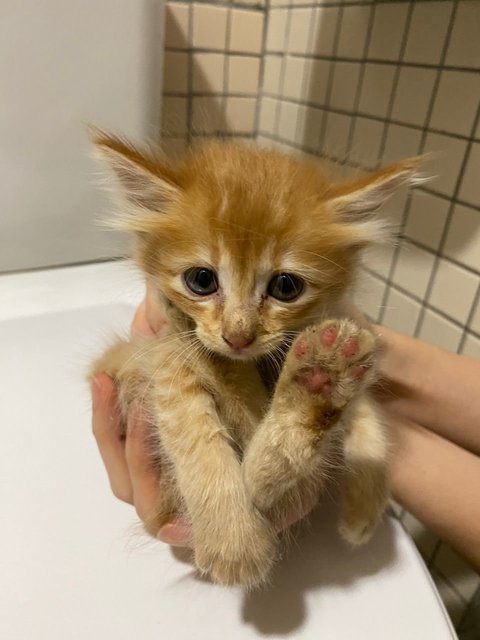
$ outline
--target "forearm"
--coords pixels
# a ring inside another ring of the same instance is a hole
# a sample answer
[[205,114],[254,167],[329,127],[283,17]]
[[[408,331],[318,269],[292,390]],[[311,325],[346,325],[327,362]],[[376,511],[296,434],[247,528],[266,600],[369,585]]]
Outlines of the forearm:
[[376,329],[386,347],[381,366],[382,379],[380,393],[384,407],[395,412],[416,423],[420,424],[480,456],[480,362],[475,360],[447,352],[421,341],[396,333],[381,326]]
[[391,462],[391,479],[393,496],[401,505],[423,522],[425,526],[453,547],[479,570],[480,566],[480,495],[478,491],[480,484],[480,459],[476,456],[432,432],[395,415],[389,415],[389,422],[392,426],[395,444]]

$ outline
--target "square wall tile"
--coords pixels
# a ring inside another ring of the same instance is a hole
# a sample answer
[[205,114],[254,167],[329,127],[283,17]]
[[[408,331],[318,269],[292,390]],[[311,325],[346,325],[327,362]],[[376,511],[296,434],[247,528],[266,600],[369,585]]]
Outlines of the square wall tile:
[[335,108],[349,111],[353,109],[355,98],[357,91],[360,68],[360,63],[340,62],[336,62],[334,66],[334,71],[333,80],[330,98],[330,105]]
[[462,0],[459,4],[446,58],[446,64],[454,66],[465,66],[478,68],[480,57],[480,3],[476,1],[466,0]]
[[224,50],[226,46],[227,21],[228,9],[223,7],[195,3],[193,6],[193,46],[197,48],[215,49]]
[[266,133],[274,135],[275,131],[276,115],[279,102],[278,100],[267,97],[261,97],[260,111],[259,128],[262,133]]
[[407,200],[407,198],[412,189],[404,185],[397,190],[386,202],[381,208],[378,213],[381,220],[385,220],[391,229],[392,234],[397,234],[400,232],[404,217]]
[[431,310],[426,309],[419,334],[419,338],[427,342],[452,352],[456,352],[462,336],[462,330],[457,326]]
[[228,45],[229,50],[250,53],[260,54],[262,50],[263,27],[264,13],[257,11],[247,11],[239,9],[231,9],[231,16],[230,37]]
[[397,60],[399,56],[405,27],[408,8],[408,3],[400,2],[378,4],[375,4],[375,14],[371,38],[367,55],[370,58],[381,60]]
[[339,7],[318,7],[315,11],[314,21],[310,45],[309,48],[309,53],[316,55],[328,56],[332,55],[339,14]]
[[451,197],[458,179],[461,166],[466,150],[466,142],[452,137],[433,133],[427,135],[424,151],[427,153],[432,152],[432,163],[431,174],[437,176],[437,179],[429,184],[429,188]]
[[190,48],[189,35],[189,5],[183,3],[167,2],[165,9],[165,47],[186,48]]
[[453,7],[453,2],[415,2],[409,30],[404,59],[409,62],[433,64],[439,63],[447,33],[448,26]]
[[222,99],[212,96],[210,97],[193,97],[192,104],[192,129],[195,134],[206,134],[224,131],[226,127]]
[[477,300],[475,312],[474,311],[473,317],[470,324],[470,329],[480,334],[480,300]]
[[384,164],[396,161],[417,155],[420,147],[422,132],[417,129],[413,129],[405,126],[390,124],[388,127],[385,148],[382,160]]
[[428,283],[430,279],[435,258],[433,254],[404,241],[401,245],[393,273],[392,280],[404,289],[422,299],[425,295]]
[[480,77],[476,73],[442,70],[439,88],[436,97],[430,125],[434,129],[470,136],[480,97]]
[[186,152],[188,147],[186,137],[172,138],[166,137],[162,138],[161,146],[162,150],[165,154],[168,159],[175,162],[179,160],[183,157]]
[[445,260],[440,260],[438,266],[430,298],[430,304],[459,322],[465,324],[468,318],[474,300],[478,285],[478,277],[459,266]]
[[283,84],[282,95],[286,97],[300,101],[304,96],[303,89],[304,81],[304,77],[306,70],[306,59],[298,57],[287,57],[286,59],[284,80]]
[[312,107],[302,107],[299,116],[299,128],[297,129],[298,143],[307,148],[313,150],[318,149],[321,129],[324,115],[324,110]]
[[322,147],[320,151],[324,153],[329,157],[342,160],[346,157],[351,120],[350,116],[330,112],[326,115],[325,134]]
[[384,281],[363,270],[359,277],[355,290],[354,301],[355,305],[363,311],[373,322],[377,322],[379,317],[384,293],[386,285]]
[[467,602],[472,598],[480,584],[480,577],[453,549],[446,544],[442,544],[435,558],[434,565],[435,569],[439,571],[443,577],[447,579],[455,591]]
[[163,97],[162,108],[162,135],[175,137],[185,135],[188,129],[187,122],[187,99],[182,97]]
[[192,85],[194,93],[223,93],[224,89],[225,57],[224,53],[195,53],[193,56],[193,78]]
[[365,72],[363,82],[359,108],[361,112],[374,115],[381,117],[386,117],[392,91],[395,69],[392,65],[387,65],[368,63],[365,68]]
[[480,212],[460,205],[456,205],[453,210],[452,219],[449,228],[444,249],[444,254],[467,266],[480,272]]
[[376,273],[384,278],[388,278],[395,249],[395,245],[393,242],[379,245],[374,245],[370,247],[364,252],[363,259],[363,264]]
[[344,57],[348,57],[359,58],[363,56],[366,40],[367,33],[372,6],[346,6],[343,11],[341,27],[337,55]]
[[458,624],[466,611],[466,604],[462,599],[452,588],[436,571],[432,571],[432,576],[440,596],[450,618],[454,626]]
[[280,111],[278,130],[278,135],[283,139],[289,141],[287,142],[295,143],[297,139],[297,128],[300,105],[295,103],[285,102],[281,102]]
[[480,182],[479,178],[480,174],[480,143],[476,143],[471,146],[468,160],[465,172],[464,173],[459,194],[459,198],[475,205],[480,206]]
[[284,9],[271,9],[269,12],[268,27],[266,42],[266,51],[274,51],[283,53],[285,49],[286,27],[287,22],[288,10]]
[[438,249],[450,205],[450,201],[419,190],[415,190],[412,194],[412,198],[408,218],[405,229],[405,235],[409,238],[413,239],[434,250]]
[[363,166],[370,168],[374,168],[379,160],[380,148],[384,126],[385,125],[381,122],[367,118],[359,117],[355,120],[355,126],[351,150],[349,154],[351,160]]
[[429,561],[436,547],[438,540],[422,523],[409,513],[406,511],[402,518],[402,523],[414,541],[422,556],[427,563]]
[[166,50],[164,56],[164,66],[163,87],[163,91],[169,93],[188,93],[188,53],[170,51]]
[[471,358],[480,359],[480,339],[475,336],[468,334],[464,343],[462,351],[462,355],[464,355]]
[[383,319],[383,324],[387,327],[405,334],[410,335],[414,334],[420,311],[420,304],[411,298],[396,290],[391,287],[385,306],[385,313]]
[[232,55],[228,57],[228,91],[251,94],[257,94],[259,87],[260,57],[250,56],[238,56]]
[[300,9],[292,10],[291,15],[288,41],[287,46],[287,51],[291,53],[306,54],[310,47],[310,39],[312,31],[314,12],[314,8],[306,9]]
[[233,132],[244,133],[253,133],[255,126],[256,100],[255,98],[233,97],[228,97],[226,103],[226,117],[228,130]]
[[283,57],[276,55],[266,55],[264,58],[263,85],[263,92],[271,94],[278,95],[279,92],[280,78]]
[[393,119],[412,124],[421,125],[425,123],[426,118],[436,74],[435,70],[407,67],[402,67],[399,76],[398,84],[396,89],[392,115]]
[[307,59],[305,88],[304,91],[306,100],[311,103],[321,105],[325,105],[329,74],[332,63],[328,61],[316,59]]

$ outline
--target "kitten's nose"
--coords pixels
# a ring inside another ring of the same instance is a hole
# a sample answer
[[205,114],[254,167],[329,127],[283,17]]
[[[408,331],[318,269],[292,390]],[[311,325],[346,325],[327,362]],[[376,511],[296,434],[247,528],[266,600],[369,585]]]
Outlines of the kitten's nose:
[[240,351],[253,343],[255,339],[255,336],[238,334],[232,334],[228,336],[222,335],[223,340],[235,351]]

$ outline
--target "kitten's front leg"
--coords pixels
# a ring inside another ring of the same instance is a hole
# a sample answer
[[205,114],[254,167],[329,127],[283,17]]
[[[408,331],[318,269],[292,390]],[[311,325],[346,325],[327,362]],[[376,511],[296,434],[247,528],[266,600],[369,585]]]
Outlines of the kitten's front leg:
[[242,481],[240,463],[232,446],[229,434],[219,419],[213,398],[205,391],[193,373],[186,368],[176,373],[176,387],[169,390],[159,385],[155,393],[154,409],[159,426],[161,442],[166,454],[173,464],[179,489],[190,517],[193,533],[196,564],[200,570],[211,575],[215,581],[225,584],[238,584],[246,586],[253,586],[265,580],[275,558],[276,536],[269,522],[250,504]]
[[247,450],[244,462],[244,477],[248,493],[259,509],[270,514],[287,509],[293,510],[298,501],[298,516],[303,516],[305,493],[311,495],[310,502],[318,495],[318,489],[343,436],[341,425],[344,413],[350,402],[371,382],[376,349],[375,336],[348,320],[331,320],[304,330],[294,342],[287,355],[270,410],[254,436]]

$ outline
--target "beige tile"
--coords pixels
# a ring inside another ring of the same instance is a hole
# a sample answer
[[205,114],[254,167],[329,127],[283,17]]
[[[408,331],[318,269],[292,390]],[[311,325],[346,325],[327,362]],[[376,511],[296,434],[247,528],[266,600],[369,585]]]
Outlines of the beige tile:
[[184,93],[188,93],[188,53],[168,51],[166,50],[164,56],[164,65],[163,88],[163,92]]
[[408,7],[407,3],[399,2],[394,3],[377,3],[375,6],[375,16],[368,53],[368,57],[374,59],[397,60],[399,56],[405,25]]
[[305,97],[307,101],[319,105],[323,105],[325,104],[329,73],[331,62],[317,59],[307,59],[305,90]]
[[194,93],[223,93],[224,89],[224,81],[225,59],[224,54],[216,53],[197,53],[193,55],[193,79],[192,84]]
[[480,174],[480,143],[475,143],[471,147],[467,165],[462,181],[459,196],[461,199],[473,204],[480,206],[480,182],[479,178]]
[[285,102],[281,102],[278,133],[281,138],[293,143],[295,143],[297,138],[297,128],[299,111],[300,105],[293,103]]
[[187,99],[178,97],[164,97],[162,104],[162,129],[163,135],[170,136],[181,136],[187,133]]
[[446,63],[449,65],[478,67],[480,58],[480,4],[478,1],[462,0],[459,4],[452,35],[446,57]]
[[326,122],[324,146],[322,150],[327,156],[341,160],[344,160],[347,150],[348,138],[350,129],[351,117],[330,112],[326,117]]
[[264,92],[276,95],[279,93],[280,75],[282,63],[282,57],[274,55],[266,55],[264,59],[263,86]]
[[188,148],[187,141],[185,137],[179,138],[163,138],[161,143],[161,147],[163,151],[169,160],[175,162],[181,160]]
[[319,142],[322,121],[324,113],[323,110],[311,107],[302,107],[299,116],[299,124],[297,132],[298,143],[311,149],[317,149]]
[[373,168],[379,159],[380,147],[384,125],[378,121],[366,118],[358,117],[355,123],[355,128],[353,138],[352,147],[350,151],[350,158],[355,162],[369,168]]
[[480,75],[467,72],[447,71],[443,70],[441,74],[440,83],[431,119],[431,127],[441,130],[464,135],[470,135],[474,119],[480,98]]
[[259,54],[262,50],[263,26],[264,16],[263,12],[236,9],[232,9],[230,38],[229,47],[230,51],[236,51]]
[[438,248],[450,204],[449,201],[434,195],[420,191],[416,191],[412,194],[412,198],[408,220],[405,229],[405,234],[407,237],[417,241],[435,250]]
[[225,130],[225,120],[223,112],[222,100],[213,96],[211,97],[194,97],[192,101],[192,125],[193,131],[197,134],[218,132]]
[[275,129],[276,115],[278,104],[277,100],[266,97],[262,97],[261,101],[260,110],[259,128],[262,133],[275,134]]
[[360,111],[365,113],[384,117],[386,116],[393,84],[395,70],[392,65],[386,65],[370,63],[366,65],[365,70],[360,101]]
[[260,58],[251,56],[237,56],[233,55],[228,57],[228,92],[236,92],[257,94],[259,86]]
[[436,571],[432,571],[432,576],[436,587],[449,616],[454,626],[458,624],[465,613],[466,605],[460,597],[449,585]]
[[318,7],[315,11],[314,22],[309,53],[324,56],[332,55],[335,35],[339,13],[339,7]]
[[399,125],[390,124],[388,128],[385,149],[382,160],[384,164],[396,161],[417,155],[419,151],[421,139],[422,131]]
[[193,46],[198,48],[217,49],[224,50],[226,46],[226,31],[228,8],[209,5],[195,3],[193,6]]
[[456,184],[466,149],[466,142],[452,137],[433,133],[427,135],[424,152],[433,152],[431,173],[439,177],[435,181],[431,183],[430,188],[446,195],[451,196]]
[[453,214],[448,233],[444,250],[444,254],[480,272],[480,216],[478,211],[460,205],[456,205],[453,210]]
[[385,314],[383,318],[383,324],[392,329],[408,335],[413,335],[415,330],[416,325],[420,311],[420,304],[409,297],[391,288],[386,303]]
[[473,303],[478,284],[478,277],[458,266],[445,260],[440,260],[435,279],[430,299],[431,305],[442,311],[446,314],[462,323],[466,322]]
[[387,278],[389,274],[395,248],[394,243],[388,243],[380,245],[374,245],[367,249],[364,253],[363,263],[374,272],[385,278]]
[[450,547],[446,544],[442,544],[435,558],[434,565],[435,569],[439,571],[443,577],[447,579],[456,592],[467,602],[472,598],[475,592],[480,585],[480,577],[466,561],[462,558]]
[[291,53],[305,54],[309,49],[312,23],[314,14],[314,8],[306,9],[295,9],[291,14],[287,51]]
[[409,62],[434,64],[439,63],[453,6],[453,2],[415,2],[412,17],[410,25],[404,59]]
[[424,69],[407,67],[403,67],[400,72],[399,79],[395,94],[395,98],[392,115],[393,119],[412,124],[423,125],[426,119],[427,111],[431,98],[431,94],[435,80],[436,72],[431,69]]
[[466,339],[462,350],[462,354],[466,356],[471,358],[480,359],[480,339],[470,334],[468,334]]
[[425,313],[419,334],[419,338],[427,342],[438,346],[449,351],[456,352],[459,345],[462,334],[462,330],[456,325],[450,322],[431,310],[427,309]]
[[392,234],[397,234],[400,230],[404,215],[407,198],[410,189],[405,186],[398,189],[386,202],[381,208],[378,215],[383,220],[387,222],[391,230]]
[[404,289],[422,299],[424,297],[431,274],[435,258],[433,254],[404,241],[400,248],[392,278],[393,281]]
[[382,301],[385,288],[385,283],[381,280],[366,272],[362,272],[358,280],[354,298],[355,304],[374,322],[378,321],[379,315],[382,305]]
[[477,302],[475,311],[469,328],[475,331],[479,334],[480,334],[480,300],[477,301]]
[[272,9],[269,13],[268,28],[266,42],[266,51],[273,51],[284,52],[285,47],[286,27],[286,23],[288,12],[286,9]]
[[247,133],[253,133],[255,126],[255,122],[256,98],[231,97],[226,100],[226,114],[227,124],[229,131]]
[[165,10],[165,47],[187,48],[190,46],[189,37],[189,5],[183,3],[167,2]]
[[417,519],[406,511],[402,518],[402,523],[414,541],[421,554],[425,561],[429,561],[435,549],[438,539]]
[[330,105],[335,108],[347,110],[353,109],[358,83],[358,79],[360,68],[360,63],[340,62],[336,62],[334,68],[334,74],[330,99]]
[[303,85],[306,68],[306,59],[298,57],[287,57],[286,59],[284,80],[283,87],[283,96],[294,99],[299,100],[303,97]]
[[372,8],[371,6],[346,6],[343,12],[341,28],[337,53],[340,57],[350,57],[359,58],[363,56],[367,33],[370,15]]

